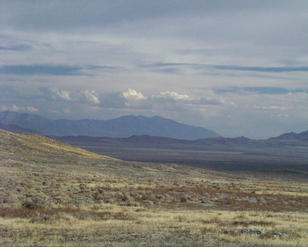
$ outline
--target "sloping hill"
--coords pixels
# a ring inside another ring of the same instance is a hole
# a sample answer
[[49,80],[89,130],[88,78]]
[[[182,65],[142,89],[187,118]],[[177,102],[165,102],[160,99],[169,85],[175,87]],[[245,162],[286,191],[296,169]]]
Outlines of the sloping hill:
[[[308,210],[307,183],[274,180],[266,181],[243,177],[235,177],[231,175],[185,166],[170,164],[148,164],[123,161],[96,154],[55,141],[48,138],[35,135],[26,135],[0,130],[0,246],[16,247],[37,246],[59,247],[88,246],[98,247],[105,246],[140,246],[141,241],[146,246],[181,246],[202,246],[208,242],[210,247],[221,246],[230,246],[229,235],[236,246],[282,246],[307,246],[307,214],[301,212]],[[289,229],[290,212],[297,223]],[[279,245],[274,245],[277,241],[276,236],[284,236],[279,239]],[[260,235],[250,234],[251,228]]]
[[0,129],[0,149],[2,157],[11,157],[12,159],[29,160],[35,159],[36,161],[49,160],[49,161],[58,160],[62,158],[66,160],[72,158],[76,158],[80,159],[84,158],[105,159],[114,159],[107,156],[100,155],[78,148],[65,144],[61,143],[49,138],[37,135],[28,135],[15,133],[7,131]]
[[[159,178],[153,183],[157,185],[162,184],[170,186],[176,181],[181,180],[185,181],[204,178],[213,177],[213,174],[205,170],[195,169],[173,165],[167,165],[145,164],[133,162],[128,163],[114,158],[94,153],[56,141],[55,140],[37,135],[12,133],[4,130],[0,130],[0,199],[1,207],[20,207],[25,203],[32,203],[39,207],[50,208],[70,205],[70,207],[76,207],[82,204],[87,205],[93,204],[97,201],[96,194],[100,191],[102,187],[130,185],[135,186],[153,186],[152,176]],[[113,190],[107,190],[103,199],[106,201],[119,203],[122,202],[122,192],[113,198]],[[88,188],[85,190],[79,188],[88,183]]]
[[76,136],[80,135],[87,136],[123,137],[128,137],[134,135],[142,135],[161,136],[180,139],[194,139],[218,137],[219,135],[213,131],[202,128],[179,123],[172,120],[156,116],[152,117],[136,116],[125,116],[110,120],[91,120],[87,119],[81,120],[68,120],[64,119],[54,120],[49,119],[33,114],[24,114],[8,111],[0,113],[0,122],[7,124],[14,124],[29,129],[33,129],[45,135],[62,136]]

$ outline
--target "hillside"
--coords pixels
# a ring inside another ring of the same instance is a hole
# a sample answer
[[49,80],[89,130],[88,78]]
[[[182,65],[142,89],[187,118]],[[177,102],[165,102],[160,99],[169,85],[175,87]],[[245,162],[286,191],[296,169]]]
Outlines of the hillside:
[[37,135],[26,135],[0,130],[0,246],[19,247],[41,246],[56,247],[89,246],[93,247],[110,246],[148,246],[240,246],[255,247],[274,246],[306,246],[308,225],[308,190],[307,183],[277,180],[264,180],[239,176],[172,164],[158,164],[127,162],[96,154]]
[[23,128],[32,129],[45,135],[62,136],[76,136],[80,135],[87,136],[123,137],[128,137],[132,135],[144,135],[161,136],[182,139],[191,139],[219,137],[219,135],[213,131],[202,128],[179,123],[172,120],[156,116],[152,117],[136,116],[125,116],[110,120],[91,120],[87,119],[81,120],[68,120],[64,119],[54,120],[49,119],[33,114],[18,113],[8,111],[0,113],[0,121],[4,124],[14,124]]

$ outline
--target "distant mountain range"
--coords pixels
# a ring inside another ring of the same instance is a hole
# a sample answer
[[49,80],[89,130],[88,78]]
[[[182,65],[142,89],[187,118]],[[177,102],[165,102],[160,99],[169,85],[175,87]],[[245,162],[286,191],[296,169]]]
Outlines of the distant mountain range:
[[175,163],[192,165],[214,169],[239,170],[255,169],[257,170],[280,169],[303,170],[308,171],[308,132],[297,133],[289,133],[276,137],[263,140],[255,140],[243,137],[231,138],[226,138],[222,137],[193,140],[184,140],[162,137],[149,136],[145,135],[141,136],[133,136],[126,138],[92,137],[84,136],[73,136],[51,137],[60,141],[97,153],[129,161],[136,161],[166,163]]
[[136,116],[125,116],[110,120],[92,120],[88,119],[78,120],[69,120],[65,119],[53,120],[37,115],[33,114],[19,113],[6,111],[0,113],[0,122],[5,125],[16,125],[22,128],[38,132],[44,135],[55,136],[71,136],[114,137],[129,137],[133,135],[143,135],[158,136],[181,139],[192,140],[204,138],[212,138],[219,137],[219,135],[213,131],[200,127],[196,127],[179,123],[175,121],[157,116],[152,117]]
[[149,118],[138,116],[128,116],[106,121],[92,120],[51,120],[36,115],[5,112],[0,114],[0,128],[14,132],[23,133],[36,133],[49,136],[57,140],[94,152],[130,161],[138,161],[187,164],[216,169],[238,170],[255,169],[285,169],[308,170],[308,131],[297,133],[292,132],[283,134],[279,136],[261,140],[256,140],[243,137],[229,138],[221,137],[205,129],[181,124],[171,120],[158,117]]
[[274,137],[262,140],[256,140],[243,137],[228,138],[222,137],[198,139],[194,140],[177,139],[173,138],[144,135],[134,135],[127,138],[94,137],[86,136],[54,136],[53,138],[73,145],[85,147],[102,146],[106,145],[141,148],[183,149],[191,150],[196,149],[205,150],[235,150],[233,149],[242,150],[248,148],[263,148],[266,150],[267,147],[292,146],[303,145],[308,147],[308,131],[297,134],[293,132],[283,134],[277,137]]

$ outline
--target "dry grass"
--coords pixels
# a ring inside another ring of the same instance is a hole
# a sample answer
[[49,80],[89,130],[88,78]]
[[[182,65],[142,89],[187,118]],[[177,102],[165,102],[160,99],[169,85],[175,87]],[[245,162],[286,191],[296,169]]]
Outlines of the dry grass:
[[53,247],[90,246],[94,247],[103,246],[254,246],[307,246],[308,238],[308,183],[274,180],[266,180],[241,178],[222,173],[172,164],[146,164],[131,162],[126,162],[95,154],[36,135],[20,135],[0,130],[0,246],[48,246]]

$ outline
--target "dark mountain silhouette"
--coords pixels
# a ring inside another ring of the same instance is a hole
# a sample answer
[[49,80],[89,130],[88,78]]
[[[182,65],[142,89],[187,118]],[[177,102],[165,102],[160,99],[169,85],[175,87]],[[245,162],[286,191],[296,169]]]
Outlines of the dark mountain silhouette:
[[268,139],[260,140],[251,139],[244,137],[227,138],[223,137],[209,138],[193,140],[178,139],[165,137],[145,135],[133,135],[127,138],[94,137],[84,136],[69,136],[53,137],[55,139],[79,146],[88,147],[107,145],[127,147],[150,148],[174,149],[201,150],[229,150],[238,151],[257,148],[258,150],[282,146],[308,146],[308,131],[297,134],[291,133],[284,134],[278,137],[273,137]]
[[286,133],[281,135],[277,137],[271,138],[269,139],[276,140],[307,140],[308,142],[308,131],[304,131],[306,132],[297,133],[293,132]]
[[192,140],[194,139],[219,137],[219,135],[213,131],[200,127],[196,127],[179,123],[175,121],[157,116],[152,117],[136,116],[125,116],[110,120],[91,120],[87,119],[81,120],[69,120],[65,119],[53,120],[32,114],[19,113],[7,111],[0,113],[0,121],[4,124],[14,124],[27,129],[33,129],[45,135],[60,136],[94,136],[117,137],[128,137],[134,135],[146,135],[167,137],[172,138]]
[[30,129],[25,129],[17,125],[11,124],[7,125],[0,123],[0,129],[1,129],[17,133],[24,134],[38,134],[38,132]]

